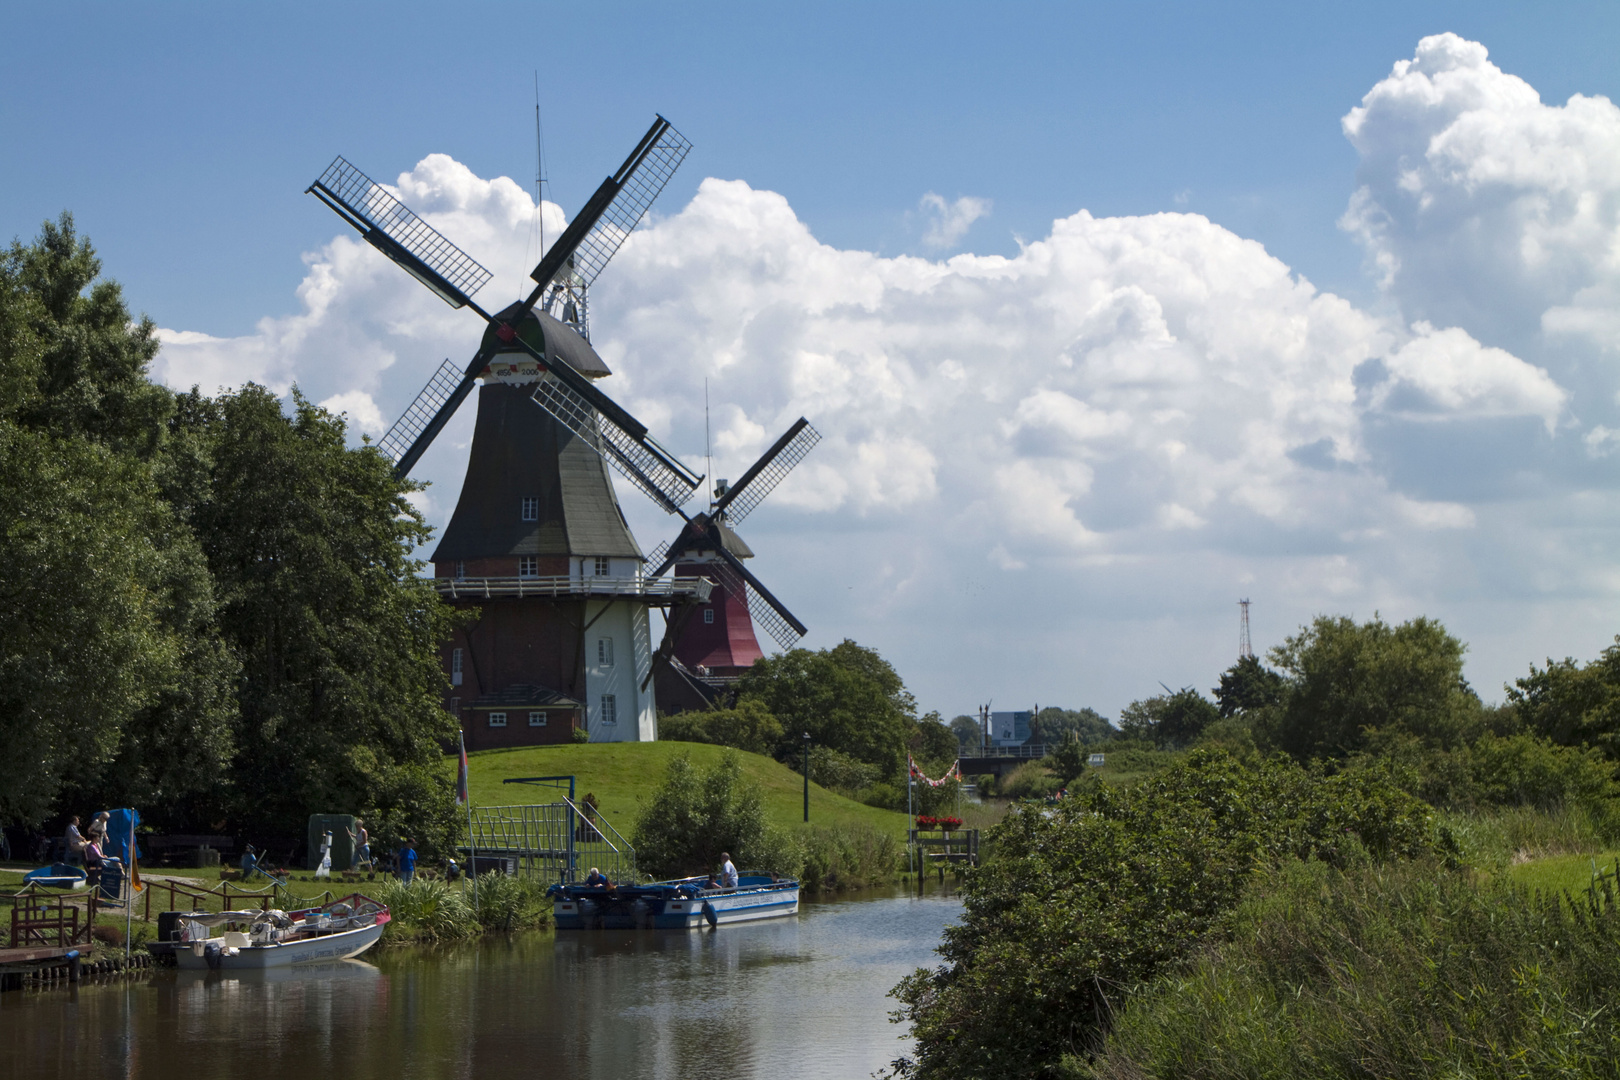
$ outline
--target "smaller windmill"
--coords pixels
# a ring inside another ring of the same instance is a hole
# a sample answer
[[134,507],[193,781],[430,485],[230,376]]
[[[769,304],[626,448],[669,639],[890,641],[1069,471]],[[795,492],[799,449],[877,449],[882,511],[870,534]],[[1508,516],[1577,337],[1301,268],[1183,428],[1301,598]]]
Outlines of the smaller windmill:
[[708,511],[689,517],[674,542],[661,544],[650,556],[650,578],[657,579],[673,567],[678,578],[705,577],[720,585],[705,604],[674,608],[670,613],[664,638],[655,658],[654,672],[669,664],[687,680],[727,679],[739,675],[763,656],[755,630],[762,627],[783,651],[792,647],[807,629],[742,563],[754,553],[734,530],[808,454],[822,436],[801,416],[732,486],[720,481]]

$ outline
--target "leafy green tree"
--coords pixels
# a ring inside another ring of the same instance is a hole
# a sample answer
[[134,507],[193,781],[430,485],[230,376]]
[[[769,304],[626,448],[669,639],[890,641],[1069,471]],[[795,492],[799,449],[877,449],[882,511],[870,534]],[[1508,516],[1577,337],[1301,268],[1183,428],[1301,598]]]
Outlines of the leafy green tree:
[[22,675],[12,693],[32,700],[6,712],[29,731],[10,746],[46,741],[18,761],[28,776],[0,799],[0,813],[37,819],[57,800],[141,805],[155,823],[185,826],[217,816],[225,797],[236,663],[218,634],[211,578],[190,530],[162,500],[172,394],[146,377],[158,345],[151,320],[133,321],[116,282],[97,279],[102,265],[66,213],[28,246],[15,242],[0,258],[0,456],[0,500],[13,501],[4,571],[20,579],[4,591],[13,622],[0,645],[0,666]]
[[444,683],[437,646],[449,633],[454,620],[409,554],[430,532],[406,496],[416,485],[395,478],[388,462],[372,448],[346,449],[343,422],[294,394],[294,414],[287,416],[274,394],[252,385],[211,402],[194,392],[184,398],[178,414],[199,460],[207,462],[207,484],[190,505],[190,517],[219,588],[223,632],[242,664],[235,773],[238,816],[250,828],[297,836],[312,812],[354,810],[373,820],[379,839],[407,832],[429,849],[444,849],[453,826],[451,792],[441,773],[442,748],[454,740],[457,724],[440,706]]
[[1211,724],[1221,717],[1215,705],[1191,688],[1183,688],[1168,696],[1165,700],[1158,726],[1158,736],[1162,743],[1172,746],[1184,746],[1192,742]]
[[1284,681],[1280,674],[1263,666],[1256,656],[1241,657],[1238,662],[1222,673],[1219,686],[1213,691],[1221,717],[1230,717],[1277,705],[1282,701]]
[[1346,617],[1322,616],[1270,652],[1270,658],[1286,677],[1283,704],[1263,718],[1255,733],[1258,740],[1303,760],[1340,758],[1372,748],[1379,738],[1413,738],[1442,749],[1461,745],[1477,735],[1483,722],[1479,700],[1462,676],[1464,645],[1436,621],[1421,617],[1394,627],[1377,618],[1361,625]]
[[1526,727],[1563,746],[1588,746],[1598,749],[1610,760],[1620,760],[1620,636],[1616,640],[1595,660],[1583,666],[1571,658],[1556,662],[1549,659],[1544,669],[1532,667],[1528,675],[1507,688],[1507,697]]
[[960,750],[979,750],[982,741],[983,733],[982,728],[978,719],[964,714],[957,716],[950,721],[949,727],[956,736]]
[[1085,773],[1088,766],[1088,756],[1085,748],[1077,734],[1071,731],[1067,733],[1054,751],[1050,752],[1045,760],[1045,765],[1058,779],[1065,786],[1071,784]]
[[925,768],[930,770],[947,768],[959,756],[959,745],[955,733],[945,725],[937,712],[931,712],[918,720],[908,741],[908,746],[914,759]]
[[698,771],[685,754],[670,760],[663,781],[639,814],[632,836],[639,870],[660,880],[708,873],[718,868],[721,852],[728,852],[739,867],[797,874],[799,868],[793,864],[792,846],[768,828],[761,789],[744,777],[736,753],[728,750],[709,772]]
[[808,732],[815,744],[828,746],[881,769],[885,777],[903,776],[904,754],[917,723],[915,701],[892,666],[874,651],[847,639],[836,647],[815,651],[796,649],[757,661],[739,681],[739,700],[756,699],[782,724],[784,735],[777,752],[782,761],[796,761],[801,751],[803,733]]
[[935,1080],[1058,1075],[1098,1047],[1112,1017],[1158,974],[1189,957],[1233,909],[1255,869],[1291,858],[1318,859],[1336,865],[1432,852],[1427,806],[1371,770],[1326,779],[1283,758],[1242,765],[1223,754],[1194,751],[1184,763],[1121,790],[1099,784],[1051,807],[1016,807],[989,835],[997,855],[967,877],[961,918],[944,931],[943,967],[915,971],[892,991],[916,1041],[916,1057],[898,1063],[898,1075]]
[[1119,727],[1122,735],[1128,739],[1141,740],[1155,743],[1159,742],[1159,729],[1168,695],[1156,695],[1151,697],[1134,701],[1121,710]]
[[1086,707],[1076,710],[1047,707],[1040,710],[1032,720],[1032,742],[1054,744],[1061,743],[1067,734],[1073,732],[1084,744],[1104,741],[1118,734],[1111,722],[1093,709]]

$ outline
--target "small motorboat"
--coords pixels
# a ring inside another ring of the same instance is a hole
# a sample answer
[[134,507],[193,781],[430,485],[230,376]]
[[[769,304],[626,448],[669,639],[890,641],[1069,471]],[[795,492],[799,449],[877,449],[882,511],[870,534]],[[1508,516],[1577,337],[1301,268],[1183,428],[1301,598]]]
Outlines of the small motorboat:
[[56,863],[48,867],[43,867],[27,872],[24,876],[25,883],[32,883],[53,888],[76,889],[84,887],[88,881],[86,869],[64,863]]
[[707,878],[697,877],[637,885],[595,886],[558,884],[548,890],[554,899],[554,919],[557,929],[687,929],[793,915],[798,911],[800,885],[797,880],[754,874],[741,876],[736,888],[711,887]]
[[[363,895],[355,894],[323,906],[296,911],[264,910],[165,913],[160,925],[175,926],[173,952],[179,968],[197,970],[253,970],[350,959],[364,952],[378,941],[390,917],[387,907]],[[249,930],[227,929],[216,937],[215,927],[248,926]]]

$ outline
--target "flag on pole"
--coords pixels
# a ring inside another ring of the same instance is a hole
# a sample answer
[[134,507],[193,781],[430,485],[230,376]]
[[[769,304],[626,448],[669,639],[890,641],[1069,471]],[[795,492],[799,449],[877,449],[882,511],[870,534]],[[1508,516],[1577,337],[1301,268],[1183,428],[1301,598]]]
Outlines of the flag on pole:
[[469,800],[468,785],[468,761],[463,738],[460,747],[460,761],[456,789],[456,802],[458,806],[468,804]]

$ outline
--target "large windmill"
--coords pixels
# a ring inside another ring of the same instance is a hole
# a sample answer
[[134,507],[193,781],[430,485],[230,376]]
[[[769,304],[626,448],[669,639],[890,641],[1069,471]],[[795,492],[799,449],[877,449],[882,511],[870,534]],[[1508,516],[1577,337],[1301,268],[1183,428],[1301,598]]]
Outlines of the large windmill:
[[763,656],[755,629],[762,627],[783,650],[793,647],[806,628],[742,563],[754,553],[734,530],[820,441],[820,434],[801,416],[733,485],[719,480],[708,511],[689,517],[674,541],[661,544],[648,560],[655,566],[647,576],[656,580],[673,567],[676,581],[700,576],[721,585],[705,603],[673,608],[667,617],[666,634],[656,659],[657,690],[667,709],[696,707],[715,701],[732,681]]
[[[452,690],[445,705],[461,720],[471,747],[568,740],[575,725],[587,727],[592,741],[630,741],[656,738],[648,607],[691,608],[709,601],[712,582],[702,577],[645,575],[643,554],[628,529],[604,463],[610,463],[665,511],[687,517],[680,509],[702,480],[651,439],[645,426],[596,388],[593,381],[611,374],[586,338],[586,291],[644,215],[691,147],[661,116],[614,175],[606,179],[531,273],[535,286],[526,298],[491,315],[471,298],[493,275],[340,156],[309,189],[360,232],[362,237],[454,307],[468,307],[488,324],[478,349],[465,365],[447,359],[378,446],[406,476],[480,379],[478,414],[462,494],[432,560],[436,587],[451,602],[480,609],[480,616],[444,646]],[[672,611],[667,627],[685,621]]]

